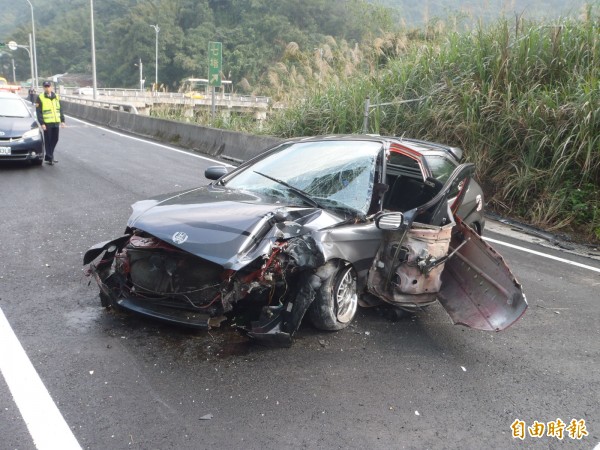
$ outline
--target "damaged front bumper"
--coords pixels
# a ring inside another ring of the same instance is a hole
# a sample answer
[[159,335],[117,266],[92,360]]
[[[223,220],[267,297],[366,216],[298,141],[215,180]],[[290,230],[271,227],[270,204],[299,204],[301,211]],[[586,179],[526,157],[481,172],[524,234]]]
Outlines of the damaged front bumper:
[[[307,236],[274,243],[270,254],[250,263],[244,270],[232,271],[190,254],[150,236],[140,236],[128,234],[114,240],[96,244],[83,255],[87,275],[93,276],[99,286],[102,306],[121,309],[174,325],[203,330],[219,327],[225,319],[232,319],[234,325],[254,339],[285,346],[291,344],[293,334],[298,328],[320,285],[320,280],[311,268],[321,262],[316,245],[306,245]],[[203,285],[194,285],[191,280],[207,272]],[[305,248],[313,249],[310,256]]]

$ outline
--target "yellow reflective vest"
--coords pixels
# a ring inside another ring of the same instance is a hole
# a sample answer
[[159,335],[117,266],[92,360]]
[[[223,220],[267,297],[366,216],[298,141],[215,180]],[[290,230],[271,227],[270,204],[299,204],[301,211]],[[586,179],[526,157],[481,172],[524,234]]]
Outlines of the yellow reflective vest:
[[41,94],[39,97],[41,111],[42,113],[43,123],[49,124],[54,123],[61,123],[61,112],[60,99],[57,93],[54,98],[48,98],[45,94]]

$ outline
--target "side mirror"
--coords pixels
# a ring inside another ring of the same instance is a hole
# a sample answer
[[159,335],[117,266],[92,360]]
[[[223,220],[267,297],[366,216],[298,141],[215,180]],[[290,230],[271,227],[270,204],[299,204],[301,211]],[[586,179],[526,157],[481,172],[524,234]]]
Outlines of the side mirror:
[[223,166],[209,166],[205,171],[204,176],[208,179],[213,180],[217,180],[228,173],[227,167]]
[[404,222],[404,215],[400,212],[391,212],[389,213],[385,213],[377,217],[375,221],[376,227],[379,229],[389,231],[395,231],[399,230],[402,226]]

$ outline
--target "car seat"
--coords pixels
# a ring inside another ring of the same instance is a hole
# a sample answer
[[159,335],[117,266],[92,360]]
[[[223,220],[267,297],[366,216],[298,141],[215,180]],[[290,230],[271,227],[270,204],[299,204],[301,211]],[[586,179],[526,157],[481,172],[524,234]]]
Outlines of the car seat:
[[404,212],[414,208],[428,200],[424,198],[425,191],[423,181],[404,176],[398,176],[393,183],[391,188],[387,194],[384,203],[385,208],[391,210]]

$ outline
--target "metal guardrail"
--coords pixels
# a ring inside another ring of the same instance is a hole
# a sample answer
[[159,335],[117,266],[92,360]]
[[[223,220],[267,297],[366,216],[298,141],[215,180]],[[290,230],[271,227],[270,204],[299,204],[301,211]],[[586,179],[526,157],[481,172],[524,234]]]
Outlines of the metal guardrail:
[[[398,105],[416,102],[421,102],[426,99],[430,98],[446,87],[445,83],[443,85],[438,86],[438,87],[428,94],[417,98],[411,99],[396,99],[388,102],[373,104],[370,101],[370,96],[366,97],[364,105],[363,122],[363,133],[366,134],[368,133],[369,122],[369,118],[371,109],[378,108],[382,106]],[[457,80],[456,77],[453,81]]]

